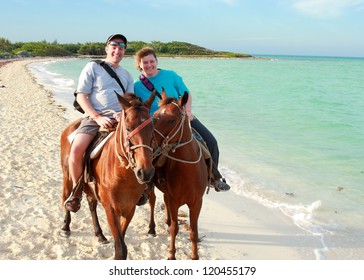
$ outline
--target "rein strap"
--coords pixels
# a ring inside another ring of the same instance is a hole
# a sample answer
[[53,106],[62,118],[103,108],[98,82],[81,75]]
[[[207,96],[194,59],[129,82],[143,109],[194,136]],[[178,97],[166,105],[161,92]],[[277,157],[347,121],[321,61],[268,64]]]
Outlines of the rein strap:
[[130,132],[126,138],[126,140],[130,140],[134,135],[138,133],[145,127],[152,122],[152,118],[150,116],[147,120],[142,123],[136,128],[131,132]]

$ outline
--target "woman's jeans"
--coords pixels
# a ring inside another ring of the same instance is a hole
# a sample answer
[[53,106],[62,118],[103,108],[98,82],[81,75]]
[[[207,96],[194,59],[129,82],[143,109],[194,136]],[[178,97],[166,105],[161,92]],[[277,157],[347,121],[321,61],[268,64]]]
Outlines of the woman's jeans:
[[[218,144],[216,139],[208,129],[196,118],[194,118],[191,122],[191,126],[198,132],[206,143],[212,158],[214,165],[213,170],[214,176],[218,176],[220,178],[221,176],[217,169],[218,167],[219,157],[219,153]],[[217,179],[219,178],[214,178]]]

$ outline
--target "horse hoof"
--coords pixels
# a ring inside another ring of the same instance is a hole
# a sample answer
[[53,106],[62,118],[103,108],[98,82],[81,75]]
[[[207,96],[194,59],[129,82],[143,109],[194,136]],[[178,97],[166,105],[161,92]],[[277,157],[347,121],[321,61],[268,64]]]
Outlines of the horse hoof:
[[106,238],[104,239],[99,239],[99,243],[104,245],[105,244],[109,244],[110,243]]
[[71,234],[71,231],[67,231],[61,230],[59,233],[60,236],[62,237],[69,238]]
[[148,232],[148,235],[155,237],[157,236],[156,233],[156,231],[152,229],[151,228]]

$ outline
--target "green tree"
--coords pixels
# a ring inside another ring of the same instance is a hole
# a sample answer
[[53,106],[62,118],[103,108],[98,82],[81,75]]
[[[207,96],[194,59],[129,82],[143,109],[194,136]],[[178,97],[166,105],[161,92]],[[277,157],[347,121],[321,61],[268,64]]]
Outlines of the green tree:
[[[105,56],[105,43],[99,42],[80,44],[59,44],[56,39],[51,43],[49,43],[45,40],[37,42],[21,42],[11,43],[8,39],[0,37],[0,57],[5,58],[9,57],[13,54],[24,56],[68,56],[72,55]],[[251,55],[247,54],[236,53],[216,51],[210,50],[199,46],[184,42],[173,41],[165,43],[160,41],[152,41],[150,44],[142,41],[130,41],[125,53],[127,55],[133,55],[142,48],[146,46],[150,46],[154,48],[159,55],[176,55],[197,56],[220,57],[242,58],[251,57]]]
[[80,55],[96,55],[100,56],[101,55],[105,55],[105,44],[103,43],[87,43],[83,45],[82,44],[77,53]]
[[165,53],[169,50],[168,49],[165,43],[164,43],[160,41],[152,41],[151,43],[151,47],[158,53]]
[[61,47],[66,50],[70,52],[75,55],[76,54],[78,53],[80,48],[81,48],[82,45],[79,43],[75,44],[60,44],[60,48]]
[[72,55],[72,53],[68,51],[57,45],[53,45],[48,43],[44,41],[40,42],[32,42],[26,43],[19,48],[14,50],[13,53],[18,54],[24,52],[24,51],[31,54],[33,56],[68,56]]
[[133,42],[129,42],[125,53],[127,55],[133,55],[142,48],[148,45],[146,42],[140,41],[131,41]]
[[9,40],[2,37],[0,37],[0,52],[11,52],[12,50],[12,45],[10,41]]

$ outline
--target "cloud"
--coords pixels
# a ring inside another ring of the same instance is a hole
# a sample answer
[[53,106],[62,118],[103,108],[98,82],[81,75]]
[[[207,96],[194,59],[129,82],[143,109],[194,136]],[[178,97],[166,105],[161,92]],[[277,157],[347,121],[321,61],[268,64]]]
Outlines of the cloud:
[[347,9],[352,8],[363,9],[364,4],[364,0],[298,0],[294,2],[293,7],[303,13],[313,17],[320,18],[335,18],[341,16]]
[[[207,7],[215,5],[217,3],[221,3],[227,6],[231,7],[236,6],[237,3],[238,5],[239,0],[196,0],[172,0],[174,1],[168,0],[138,0],[138,1],[151,6],[152,7],[168,7],[172,6],[185,7]],[[115,1],[117,0],[112,0]]]
[[227,4],[229,6],[234,6],[237,2],[237,0],[219,0],[225,4]]

